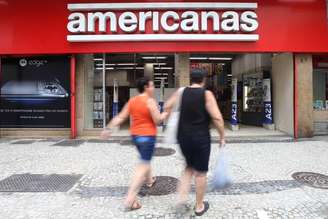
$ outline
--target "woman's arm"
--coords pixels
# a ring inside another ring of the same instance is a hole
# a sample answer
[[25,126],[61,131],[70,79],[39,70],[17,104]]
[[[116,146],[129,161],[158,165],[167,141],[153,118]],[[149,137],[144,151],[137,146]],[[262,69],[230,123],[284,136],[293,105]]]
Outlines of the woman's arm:
[[224,121],[222,115],[220,111],[216,100],[212,92],[210,91],[206,91],[205,94],[206,104],[206,108],[212,119],[215,127],[218,131],[220,136],[220,144],[223,145],[225,144],[225,138]]
[[149,110],[151,114],[153,121],[157,124],[159,124],[163,122],[167,116],[167,112],[160,113],[157,102],[152,98],[149,98],[147,104]]
[[124,122],[129,116],[129,107],[127,102],[123,108],[120,113],[111,120],[102,132],[101,135],[102,138],[108,138],[110,136],[111,132],[112,129],[118,126]]
[[167,101],[165,102],[164,107],[164,111],[168,113],[168,115],[170,114],[177,100],[178,96],[178,91],[175,91]]
[[[165,103],[163,109],[164,107],[164,112],[160,114],[160,113],[158,109],[156,101],[153,100],[152,104],[151,102],[150,105],[150,111],[155,122],[158,124],[162,122],[167,119],[171,112],[176,102],[178,95],[178,91],[175,91],[171,96]],[[160,116],[158,115],[159,113],[160,115]],[[157,120],[158,122],[155,121]],[[155,116],[155,120],[154,118]]]

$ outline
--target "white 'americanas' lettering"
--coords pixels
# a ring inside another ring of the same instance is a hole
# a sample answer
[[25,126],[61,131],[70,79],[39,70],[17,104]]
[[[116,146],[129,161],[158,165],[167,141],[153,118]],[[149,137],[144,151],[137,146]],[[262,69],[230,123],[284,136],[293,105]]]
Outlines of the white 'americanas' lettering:
[[[258,16],[254,11],[241,11],[243,12],[229,11],[220,12],[214,11],[203,11],[199,12],[193,11],[186,11],[180,14],[174,11],[159,12],[157,11],[143,11],[136,13],[127,11],[118,15],[113,12],[110,11],[106,12],[92,12],[86,13],[76,12],[69,14],[67,28],[70,33],[93,33],[97,32],[104,33],[116,33],[120,30],[126,33],[140,32],[141,33],[149,32],[158,33],[161,29],[169,33],[177,32],[180,28],[182,32],[188,33],[205,32],[209,31],[214,33],[221,32],[230,33],[239,32],[248,33],[256,31],[259,27]],[[152,30],[147,30],[147,22],[151,23]],[[211,20],[211,26],[209,24]]]

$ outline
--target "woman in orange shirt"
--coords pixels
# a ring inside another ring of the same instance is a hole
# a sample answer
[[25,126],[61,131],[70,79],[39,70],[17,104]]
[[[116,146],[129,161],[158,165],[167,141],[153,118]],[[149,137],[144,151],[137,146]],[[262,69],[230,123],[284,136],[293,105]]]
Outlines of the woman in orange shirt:
[[106,127],[101,134],[101,138],[109,138],[113,128],[121,124],[130,116],[131,122],[130,132],[134,143],[140,155],[141,163],[136,168],[135,175],[129,189],[124,205],[127,210],[135,210],[142,207],[137,199],[137,195],[143,183],[150,187],[154,185],[156,178],[151,176],[151,169],[150,162],[152,158],[156,142],[157,124],[160,124],[164,120],[168,113],[160,113],[158,105],[153,97],[155,88],[153,81],[146,77],[143,77],[137,81],[137,88],[140,94],[130,99],[119,114],[114,118],[110,122]]

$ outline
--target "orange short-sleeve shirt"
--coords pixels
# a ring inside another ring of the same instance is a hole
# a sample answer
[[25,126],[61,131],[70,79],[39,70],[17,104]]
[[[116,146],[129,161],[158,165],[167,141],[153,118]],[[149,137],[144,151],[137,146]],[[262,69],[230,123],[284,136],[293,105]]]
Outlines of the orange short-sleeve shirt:
[[130,99],[128,104],[131,120],[130,131],[131,135],[148,136],[156,136],[157,132],[157,128],[156,125],[153,120],[150,112],[147,106],[147,102],[148,98],[147,96],[140,96],[140,95]]

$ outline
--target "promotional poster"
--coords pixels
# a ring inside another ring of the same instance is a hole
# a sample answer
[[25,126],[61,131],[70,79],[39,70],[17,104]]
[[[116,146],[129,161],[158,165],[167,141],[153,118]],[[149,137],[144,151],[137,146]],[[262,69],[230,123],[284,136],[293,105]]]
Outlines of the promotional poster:
[[1,89],[0,94],[0,113],[1,127],[8,128],[70,128],[70,72],[69,57],[65,56],[48,56],[46,57],[36,57],[6,58],[2,59],[2,71],[0,85]]

